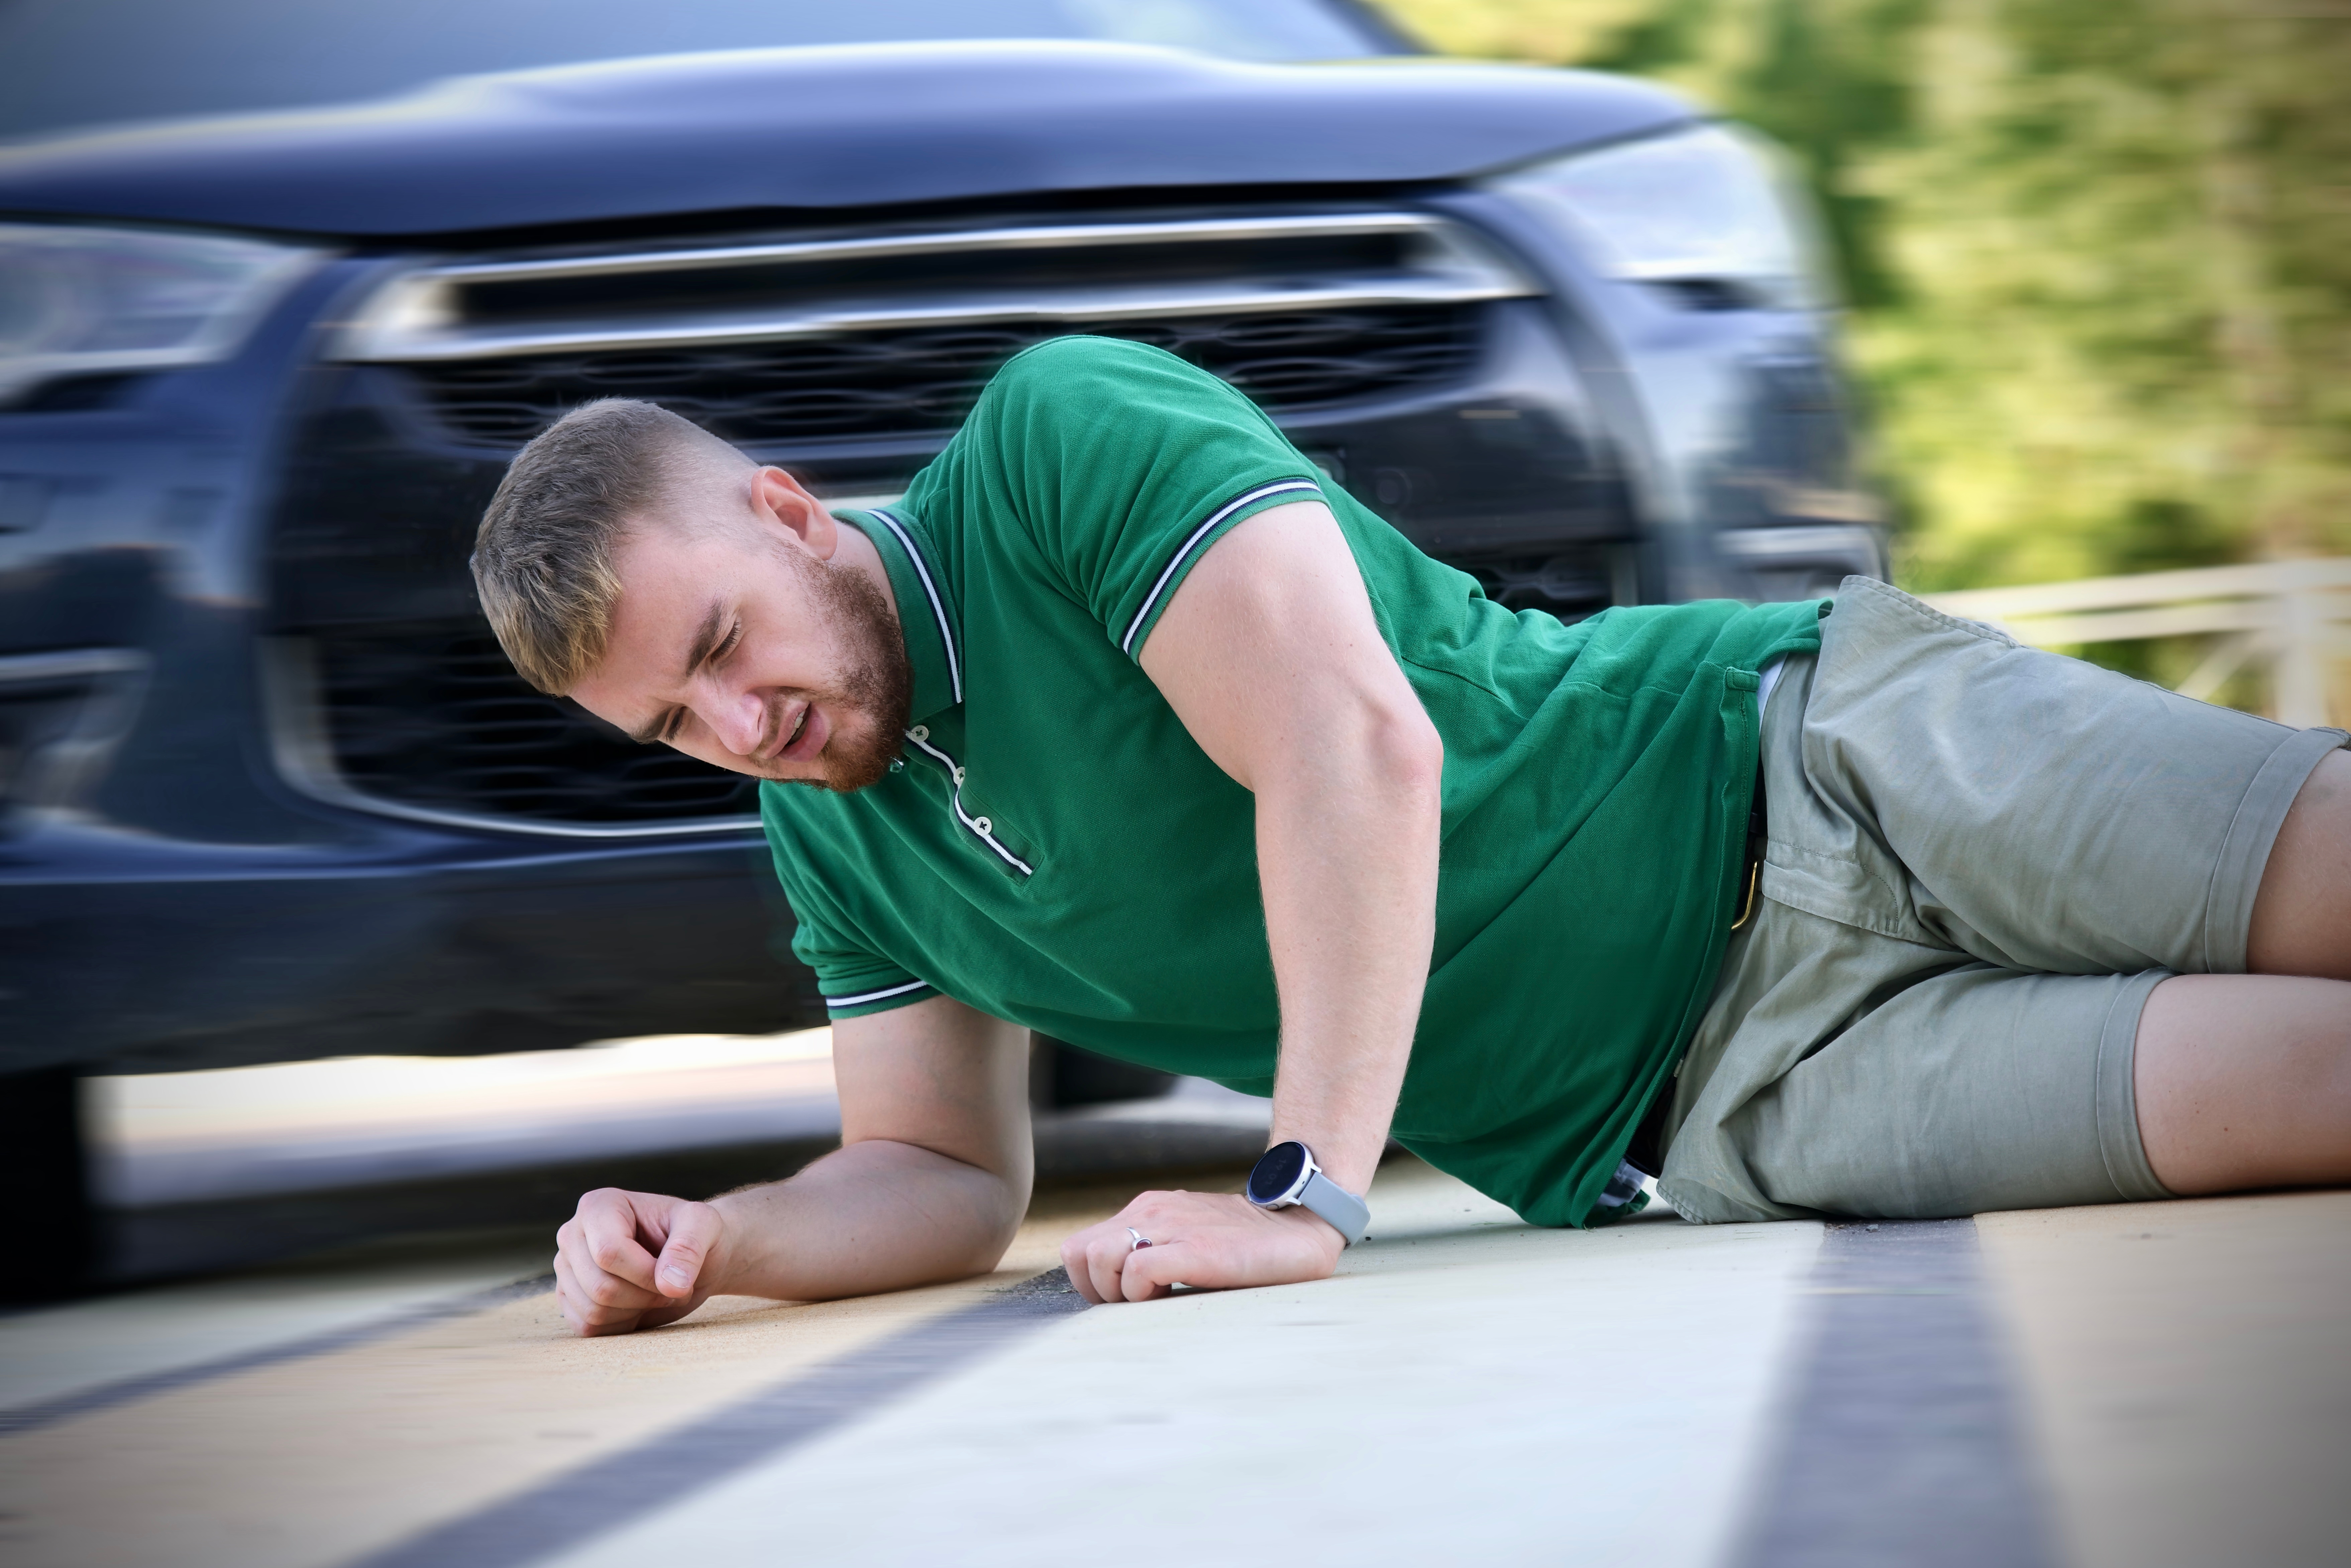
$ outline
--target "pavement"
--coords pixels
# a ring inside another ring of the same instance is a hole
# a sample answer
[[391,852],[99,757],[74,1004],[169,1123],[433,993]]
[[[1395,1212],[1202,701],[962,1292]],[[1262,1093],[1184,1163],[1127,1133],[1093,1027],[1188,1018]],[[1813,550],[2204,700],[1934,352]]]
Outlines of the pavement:
[[[1301,1563],[1674,1565],[1914,1564],[2336,1568],[2351,1531],[2351,1193],[2304,1193],[1980,1217],[1935,1224],[1690,1226],[1660,1209],[1600,1232],[1541,1231],[1406,1155],[1374,1183],[1373,1236],[1325,1282],[1087,1310],[1053,1270],[1059,1237],[1114,1210],[1144,1182],[1071,1174],[1045,1186],[1004,1266],[987,1278],[843,1302],[783,1304],[720,1297],[678,1325],[621,1340],[568,1338],[549,1293],[544,1226],[440,1229],[0,1318],[0,1556],[16,1568],[266,1568],[705,1563],[1011,1564],[1083,1556],[1153,1565],[1246,1556]],[[1182,1178],[1196,1188],[1238,1186],[1238,1163]],[[1113,1145],[1136,1113],[1125,1107],[1085,1135]]]

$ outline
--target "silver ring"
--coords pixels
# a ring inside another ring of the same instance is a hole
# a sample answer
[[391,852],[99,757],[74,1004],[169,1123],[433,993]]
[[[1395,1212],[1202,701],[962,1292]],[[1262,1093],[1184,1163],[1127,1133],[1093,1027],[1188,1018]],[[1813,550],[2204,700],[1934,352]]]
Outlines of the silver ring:
[[1127,1230],[1131,1239],[1130,1247],[1130,1254],[1134,1250],[1152,1247],[1154,1243],[1133,1227],[1127,1227]]

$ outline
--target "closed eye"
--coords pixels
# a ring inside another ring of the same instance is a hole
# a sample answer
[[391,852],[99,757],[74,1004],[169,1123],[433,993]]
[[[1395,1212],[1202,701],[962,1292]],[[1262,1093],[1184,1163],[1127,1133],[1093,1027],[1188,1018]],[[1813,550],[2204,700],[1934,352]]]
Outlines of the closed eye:
[[[649,732],[641,733],[643,743],[664,744],[673,742],[689,712],[684,706],[670,709]],[[725,640],[705,657],[705,667],[723,663],[739,646],[744,635],[744,624],[738,619],[733,625]]]

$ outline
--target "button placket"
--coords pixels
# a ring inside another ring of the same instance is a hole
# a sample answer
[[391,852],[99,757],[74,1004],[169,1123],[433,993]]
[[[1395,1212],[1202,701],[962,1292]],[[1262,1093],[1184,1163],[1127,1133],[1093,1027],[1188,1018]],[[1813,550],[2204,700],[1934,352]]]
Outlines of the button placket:
[[907,740],[943,767],[952,780],[951,808],[957,820],[978,837],[1005,863],[1025,876],[1033,874],[1033,868],[994,837],[994,824],[988,816],[974,816],[965,810],[962,796],[967,770],[951,756],[930,742],[928,727],[917,725],[905,732]]

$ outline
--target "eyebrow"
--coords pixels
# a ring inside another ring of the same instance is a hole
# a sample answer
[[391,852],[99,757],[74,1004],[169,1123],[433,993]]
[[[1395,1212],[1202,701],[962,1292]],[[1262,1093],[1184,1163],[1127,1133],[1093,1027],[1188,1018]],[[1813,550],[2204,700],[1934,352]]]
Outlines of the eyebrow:
[[681,680],[690,680],[716,645],[721,636],[722,608],[718,601],[713,601],[707,607],[704,620],[690,648],[680,674]]
[[[709,603],[701,624],[689,648],[680,676],[681,680],[690,680],[705,661],[719,641],[722,633],[723,611],[720,602],[714,601]],[[631,733],[631,739],[639,745],[652,745],[661,740],[678,710],[673,707],[664,710],[644,726]]]

